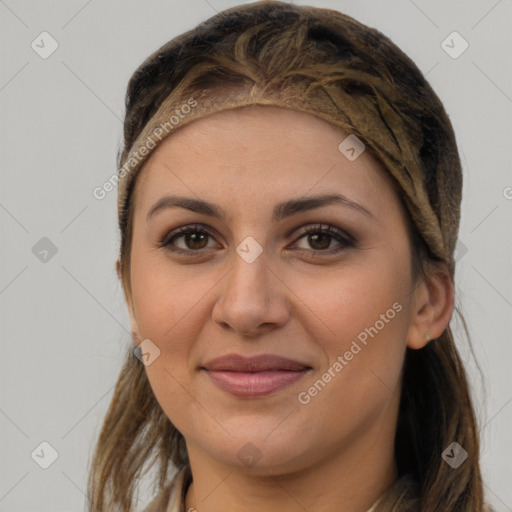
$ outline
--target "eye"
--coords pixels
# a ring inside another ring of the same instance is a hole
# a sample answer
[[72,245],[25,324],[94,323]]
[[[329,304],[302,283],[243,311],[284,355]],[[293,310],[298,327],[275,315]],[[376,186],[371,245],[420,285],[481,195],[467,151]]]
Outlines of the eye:
[[[196,224],[197,225],[180,227],[170,233],[160,241],[159,246],[164,248],[169,251],[189,255],[197,255],[202,250],[206,248],[207,238],[212,236],[205,230],[200,228],[200,225]],[[182,238],[185,244],[185,248],[176,248],[175,241]]]
[[[311,248],[299,248],[296,250],[317,253],[323,252],[331,254],[339,252],[355,245],[355,241],[353,237],[332,226],[319,224],[303,228],[298,233],[299,237],[295,243],[305,239]],[[186,255],[198,256],[207,249],[213,248],[207,246],[208,242],[208,238],[213,236],[206,230],[201,228],[199,224],[180,227],[168,234],[159,242],[159,246],[171,252]],[[328,250],[333,239],[338,242],[338,247]],[[183,238],[184,247],[179,247],[175,241]]]
[[[330,225],[324,225],[318,224],[303,229],[299,232],[300,236],[298,241],[305,239],[308,245],[313,248],[314,253],[322,252],[333,253],[337,253],[347,248],[355,246],[355,240],[351,236],[336,228]],[[341,244],[336,248],[327,251],[333,239]],[[304,249],[299,248],[301,250],[311,251],[308,248]]]

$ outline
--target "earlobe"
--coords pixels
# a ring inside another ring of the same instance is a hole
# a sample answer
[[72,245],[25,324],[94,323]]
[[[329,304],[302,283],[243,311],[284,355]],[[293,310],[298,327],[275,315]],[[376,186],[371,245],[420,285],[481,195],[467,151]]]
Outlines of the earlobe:
[[116,261],[116,272],[119,280],[122,281],[121,270],[120,260],[118,258]]
[[128,310],[130,318],[130,324],[131,334],[132,340],[135,346],[138,346],[142,340],[140,336],[138,325],[134,315],[133,306],[129,304],[128,305]]
[[453,311],[454,299],[453,283],[445,264],[432,264],[427,278],[418,285],[415,296],[410,327],[407,337],[407,346],[412,349],[417,350],[423,348],[428,344],[430,340],[440,337],[447,327]]
[[141,341],[142,341],[140,337],[137,323],[133,318],[132,314],[130,314],[131,320],[131,330],[132,340],[134,344],[134,345],[138,346]]

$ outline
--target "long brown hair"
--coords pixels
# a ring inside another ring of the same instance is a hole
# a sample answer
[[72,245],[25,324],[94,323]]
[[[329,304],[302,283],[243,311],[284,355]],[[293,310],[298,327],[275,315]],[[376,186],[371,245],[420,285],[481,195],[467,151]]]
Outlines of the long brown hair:
[[[347,77],[344,86],[354,97],[371,96],[374,86],[365,82],[365,77],[378,74],[396,86],[397,98],[407,98],[408,103],[394,106],[404,112],[404,124],[424,135],[425,145],[420,152],[424,168],[432,171],[443,153],[455,151],[453,173],[461,173],[453,131],[443,106],[414,63],[384,35],[337,11],[268,0],[226,10],[169,42],[148,58],[131,77],[127,91],[123,149],[117,157],[121,169],[133,144],[145,125],[171,91],[181,90],[185,99],[206,88],[218,90],[220,95],[231,87],[252,87],[283,76],[289,81],[306,79],[315,85],[338,71],[341,66],[366,72]],[[479,441],[475,416],[464,367],[456,348],[451,328],[447,327],[444,333],[420,350],[407,349],[403,370],[401,400],[395,442],[395,456],[400,475],[410,474],[417,482],[418,495],[407,502],[398,497],[387,510],[420,510],[426,512],[480,512],[483,508],[483,487],[479,462]],[[130,344],[94,453],[90,470],[87,495],[91,512],[133,511],[133,499],[140,478],[156,465],[157,475],[153,490],[158,491],[169,483],[171,473],[189,464],[183,436],[171,423],[156,400],[146,375],[145,367],[134,355]],[[130,257],[134,203],[131,199],[119,225],[121,238],[119,261],[125,299],[131,302]],[[427,277],[430,262],[440,260],[431,253],[412,221],[408,217],[413,280]],[[441,454],[453,442],[458,442],[468,453],[468,459],[456,469],[448,466]],[[446,183],[456,201],[460,201],[460,191]],[[469,342],[467,327],[459,308],[453,309],[462,321]],[[128,197],[133,198],[135,179],[131,183]],[[428,188],[428,173],[424,179]]]

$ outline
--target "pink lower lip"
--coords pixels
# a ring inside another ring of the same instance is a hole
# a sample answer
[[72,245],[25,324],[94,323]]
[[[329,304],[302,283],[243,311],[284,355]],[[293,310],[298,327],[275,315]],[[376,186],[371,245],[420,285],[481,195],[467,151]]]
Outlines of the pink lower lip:
[[239,397],[254,397],[268,395],[284,388],[292,384],[303,377],[310,369],[305,369],[301,371],[291,371],[281,370],[258,372],[211,371],[205,369],[205,371],[218,388]]

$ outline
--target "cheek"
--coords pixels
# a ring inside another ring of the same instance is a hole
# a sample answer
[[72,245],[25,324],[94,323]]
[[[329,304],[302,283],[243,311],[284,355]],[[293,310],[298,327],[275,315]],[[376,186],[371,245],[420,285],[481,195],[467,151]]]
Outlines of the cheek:
[[359,412],[363,403],[370,409],[387,398],[398,383],[405,350],[405,337],[407,329],[407,309],[405,289],[406,282],[398,277],[397,264],[385,265],[382,259],[380,265],[363,266],[338,273],[336,277],[297,281],[294,291],[305,305],[302,318],[311,319],[305,328],[323,353],[322,365],[303,389],[323,407],[327,407],[335,401],[341,408],[333,414],[338,422],[348,411]]
[[300,299],[297,304],[302,303],[302,319],[309,318],[312,339],[321,337],[328,343],[329,353],[338,348],[343,349],[346,342],[356,338],[360,333],[364,339],[365,330],[377,324],[377,329],[383,337],[388,337],[391,332],[402,331],[405,319],[406,281],[402,278],[403,274],[398,271],[397,266],[391,262],[387,263],[381,258],[379,262],[370,262],[364,265],[351,265],[329,273],[297,277],[288,277],[293,284],[294,295]]
[[135,250],[132,259],[132,288],[137,325],[141,339],[149,339],[157,346],[160,352],[158,357],[149,365],[145,366],[146,374],[157,401],[178,430],[187,430],[190,414],[201,417],[201,411],[194,411],[195,402],[191,398],[191,366],[193,362],[190,357],[192,347],[199,337],[204,321],[198,318],[204,314],[204,306],[201,300],[211,286],[204,280],[197,279],[192,281],[188,278],[186,273],[173,270],[169,263],[155,252],[150,254]]
[[137,322],[141,336],[161,341],[172,340],[180,341],[184,338],[193,338],[199,331],[201,327],[198,322],[193,322],[191,318],[196,316],[201,307],[201,300],[212,286],[212,281],[205,276],[205,279],[189,278],[194,272],[191,266],[181,268],[167,259],[160,250],[153,249],[149,251],[134,247],[131,265],[132,272],[131,277],[135,311]]
[[146,366],[146,371],[152,387],[158,399],[164,397],[172,402],[179,401],[183,393],[182,385],[187,389],[190,379],[190,349],[199,336],[202,327],[197,318],[202,306],[200,299],[206,291],[206,284],[187,282],[183,273],[172,271],[170,264],[155,251],[150,253],[135,249],[132,258],[132,269],[131,280],[135,314],[139,335],[142,340],[149,339],[158,347],[159,354],[152,364]]

